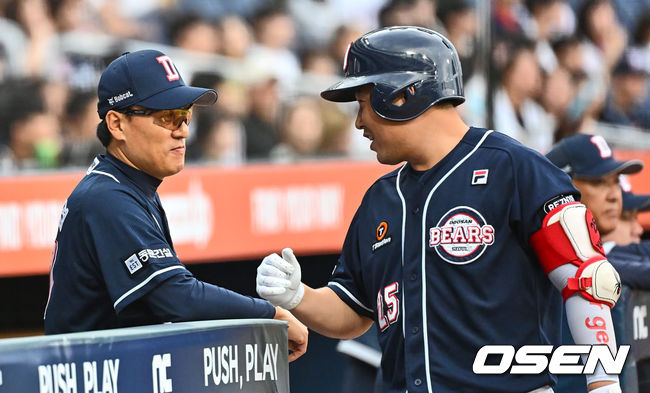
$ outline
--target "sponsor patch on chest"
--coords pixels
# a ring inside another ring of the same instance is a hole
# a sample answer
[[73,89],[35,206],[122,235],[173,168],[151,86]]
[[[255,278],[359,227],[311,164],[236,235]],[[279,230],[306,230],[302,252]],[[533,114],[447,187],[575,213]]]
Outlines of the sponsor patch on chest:
[[495,238],[495,231],[493,226],[488,224],[482,215],[476,210],[467,206],[460,206],[452,209],[443,215],[436,226],[429,229],[429,247],[433,247],[440,257],[447,262],[454,264],[465,264],[470,263],[479,258],[490,245],[494,244]]
[[388,230],[388,225],[386,221],[382,221],[377,228],[376,233],[376,237],[377,241],[371,247],[373,252],[382,247],[392,242],[392,236],[387,236]]

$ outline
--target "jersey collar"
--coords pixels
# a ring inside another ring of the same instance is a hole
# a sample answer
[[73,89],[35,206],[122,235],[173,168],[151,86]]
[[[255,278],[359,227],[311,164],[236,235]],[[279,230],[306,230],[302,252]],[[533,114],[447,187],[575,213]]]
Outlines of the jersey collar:
[[123,174],[144,192],[147,197],[154,197],[158,187],[162,182],[162,180],[155,178],[133,167],[132,167],[118,159],[107,152],[104,157],[110,163],[118,169]]

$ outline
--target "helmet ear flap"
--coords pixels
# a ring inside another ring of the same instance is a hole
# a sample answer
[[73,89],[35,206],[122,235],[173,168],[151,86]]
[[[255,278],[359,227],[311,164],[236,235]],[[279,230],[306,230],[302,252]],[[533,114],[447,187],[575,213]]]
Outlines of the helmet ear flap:
[[371,92],[371,105],[373,109],[380,117],[393,121],[405,121],[410,120],[418,116],[432,105],[427,97],[418,93],[418,85],[422,85],[422,80],[397,89],[394,87],[379,83],[375,84]]

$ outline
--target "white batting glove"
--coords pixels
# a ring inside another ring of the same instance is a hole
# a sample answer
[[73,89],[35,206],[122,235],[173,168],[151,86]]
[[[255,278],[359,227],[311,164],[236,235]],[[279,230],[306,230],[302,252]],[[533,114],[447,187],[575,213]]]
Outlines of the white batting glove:
[[304,287],[301,281],[301,269],[299,264],[295,257],[291,248],[286,248],[282,250],[282,258],[275,253],[265,257],[257,269],[256,288],[258,294],[275,306],[279,306],[285,309],[290,310],[296,307],[301,301],[304,295]]

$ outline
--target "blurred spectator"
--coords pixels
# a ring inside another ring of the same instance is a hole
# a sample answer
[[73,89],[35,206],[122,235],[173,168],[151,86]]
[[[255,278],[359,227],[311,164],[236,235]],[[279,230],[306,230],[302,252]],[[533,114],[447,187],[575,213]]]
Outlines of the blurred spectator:
[[338,72],[342,74],[343,72],[343,61],[346,55],[347,49],[351,43],[362,35],[362,32],[356,27],[349,25],[341,25],[336,31],[329,47],[329,50],[332,57],[341,65]]
[[[476,0],[275,0],[243,0],[235,2],[200,0],[0,0],[0,84],[25,75],[46,78],[38,87],[45,113],[56,118],[55,125],[65,131],[61,166],[84,160],[68,158],[70,115],[65,107],[70,90],[86,90],[95,84],[108,59],[144,44],[138,40],[167,44],[189,53],[182,58],[194,65],[193,71],[209,70],[219,77],[207,82],[221,94],[215,109],[225,117],[240,122],[248,143],[242,144],[248,158],[265,159],[280,139],[278,109],[281,98],[316,94],[330,83],[329,77],[341,72],[347,46],[365,32],[379,25],[421,25],[446,33],[457,48],[462,64],[466,95],[473,98],[459,108],[468,123],[479,124],[486,122],[488,103],[492,104],[495,125],[537,150],[546,150],[551,131],[556,139],[576,133],[595,133],[596,120],[646,127],[650,113],[650,99],[641,100],[647,90],[647,74],[650,70],[650,10],[639,1],[624,5],[622,0],[492,0],[494,39],[492,43],[492,72],[476,71],[478,50],[477,23],[485,16],[475,14]],[[367,142],[351,126],[356,108],[343,106],[334,111],[320,104],[324,130],[320,153],[365,157]],[[645,85],[640,74],[625,71],[623,53],[630,58],[646,58],[633,67],[646,67]],[[206,137],[209,132],[194,121],[188,142]],[[531,38],[535,57],[520,53],[519,44]],[[0,143],[10,143],[7,122]],[[627,46],[626,30],[632,38]],[[0,111],[12,113],[3,105]],[[189,52],[205,53],[197,57]]]
[[541,152],[547,151],[552,144],[555,121],[535,100],[541,92],[542,82],[542,74],[531,44],[519,46],[513,53],[503,71],[500,85],[495,93],[494,100],[494,128],[516,139],[527,146]]
[[583,64],[585,72],[592,76],[607,78],[623,52],[627,42],[627,36],[619,21],[614,9],[609,0],[590,0],[583,3],[578,15],[578,32],[583,40]]
[[571,74],[565,69],[561,67],[557,67],[544,78],[542,92],[540,100],[542,105],[546,111],[557,119],[561,119],[565,117],[567,111],[576,93],[576,91]]
[[289,92],[294,86],[300,75],[300,64],[298,59],[291,49],[296,34],[294,23],[285,10],[281,7],[270,6],[259,11],[253,18],[253,29],[255,40],[254,44],[250,47],[246,60],[251,72],[260,72],[273,73],[283,92]]
[[246,136],[246,155],[247,159],[263,159],[268,158],[271,150],[278,142],[279,138],[277,128],[278,122],[277,118],[279,113],[281,103],[278,90],[278,82],[273,76],[267,75],[252,76],[252,78],[257,78],[250,81],[247,97],[250,105],[250,110],[247,116],[243,120]]
[[523,16],[525,13],[523,6],[519,0],[494,0],[492,7],[492,21],[495,35],[501,39],[519,39],[525,36],[525,32],[522,23]]
[[638,127],[643,128],[650,131],[650,115],[642,105],[647,96],[648,71],[644,63],[646,59],[640,56],[638,52],[626,52],[621,58],[613,72],[610,94],[601,113],[600,119],[605,122]]
[[563,0],[526,0],[525,4],[531,16],[526,26],[526,30],[528,37],[536,42],[536,47],[535,49],[538,60],[543,70],[548,73],[554,70],[557,66],[558,62],[550,43],[558,37],[565,36],[573,33],[574,17],[573,12]]
[[241,165],[245,160],[245,134],[241,122],[235,117],[224,114],[214,110],[202,111],[197,117],[197,128],[203,131],[188,146],[188,159],[192,161],[200,161],[207,162],[218,165]]
[[334,60],[326,50],[316,50],[306,50],[301,57],[301,68],[303,73],[307,73],[315,75],[328,76],[333,76],[337,75],[339,66],[338,62]]
[[150,38],[156,35],[157,31],[154,27],[144,22],[145,17],[159,11],[164,2],[160,2],[157,0],[83,0],[90,5],[94,14],[97,18],[97,22],[101,24],[102,30],[111,35],[123,38],[142,39]]
[[9,0],[5,9],[5,15],[19,24],[29,38],[24,49],[24,60],[21,65],[24,71],[24,75],[31,76],[39,76],[46,73],[51,74],[61,72],[57,68],[59,63],[58,56],[59,55],[53,42],[56,32],[56,27],[52,19],[49,7],[45,0]]
[[22,169],[39,169],[56,167],[61,146],[61,139],[58,119],[53,115],[47,112],[41,96],[42,81],[27,79],[13,82],[3,85],[0,94],[0,102],[5,110],[2,114],[2,124],[6,133],[6,137],[2,138],[5,142],[5,146],[0,146],[0,171],[4,172]]
[[446,33],[442,24],[438,19],[436,10],[437,0],[390,0],[380,9],[378,18],[380,26],[384,27],[400,25],[420,26],[432,29],[442,33]]
[[302,50],[317,47],[323,47],[327,45],[340,23],[344,22],[341,18],[341,10],[335,7],[336,2],[325,0],[290,0],[287,5],[291,16],[294,20],[297,28],[300,33],[298,37],[298,47]]
[[[646,59],[650,59],[650,9],[649,9],[639,17],[636,26],[633,36],[633,47],[645,52]],[[646,63],[646,65],[650,66],[650,62]]]
[[84,167],[89,166],[92,162],[95,156],[104,152],[105,150],[96,136],[96,129],[97,125],[100,121],[97,111],[97,97],[95,92],[87,91],[75,91],[71,95],[66,106],[63,121],[63,143],[60,158],[60,164],[65,166]]
[[236,15],[227,15],[219,20],[217,24],[217,28],[221,37],[222,42],[221,47],[221,54],[228,57],[238,59],[244,59],[252,43],[253,39],[250,26],[240,17]]
[[190,14],[179,14],[169,27],[170,40],[173,45],[185,50],[197,52],[217,54],[221,49],[221,42],[220,31],[212,23],[198,15]]
[[[359,135],[359,130],[353,129],[353,119],[341,110],[340,106],[328,101],[320,100],[319,104],[323,126],[323,135],[320,149],[325,156],[331,157],[354,156],[351,144],[351,133],[356,131]],[[369,156],[367,146],[363,147],[367,148],[362,153]],[[360,137],[363,139],[367,140],[366,138]]]
[[12,76],[20,76],[24,75],[24,71],[25,51],[28,45],[28,38],[25,32],[17,21],[6,16],[8,11],[11,13],[9,2],[0,2],[0,63],[2,67],[0,71],[0,82]]
[[400,26],[404,26],[408,25],[411,21],[411,15],[409,1],[407,0],[389,0],[380,10],[378,15],[379,27]]
[[468,81],[473,74],[476,51],[476,37],[478,29],[477,18],[474,8],[468,0],[438,0],[438,6],[437,13],[448,38],[454,45],[458,53],[463,73],[463,80]]
[[314,158],[320,154],[319,150],[323,136],[323,123],[319,107],[315,98],[311,97],[302,97],[289,102],[284,109],[284,113],[281,119],[281,142],[272,149],[270,153],[271,160],[277,162],[291,162],[303,159]]
[[554,141],[558,141],[568,136],[578,133],[594,134],[595,123],[602,109],[606,95],[606,88],[605,84],[600,78],[590,77],[583,73],[572,74],[572,82],[575,92],[571,101],[565,112],[564,116],[559,119],[559,123],[555,130]]
[[568,36],[566,37],[562,37],[555,40],[551,44],[558,66],[562,67],[569,71],[573,75],[581,74],[584,73],[582,46],[580,40],[575,36]]
[[231,1],[199,0],[176,0],[172,3],[176,3],[178,9],[185,10],[196,14],[200,14],[209,19],[218,19],[226,15],[238,15],[244,18],[251,18],[257,10],[262,6],[269,3],[273,3],[275,1],[261,0],[243,0]]
[[437,16],[436,9],[436,0],[411,0],[411,25],[416,26],[420,26],[444,33],[444,29]]

